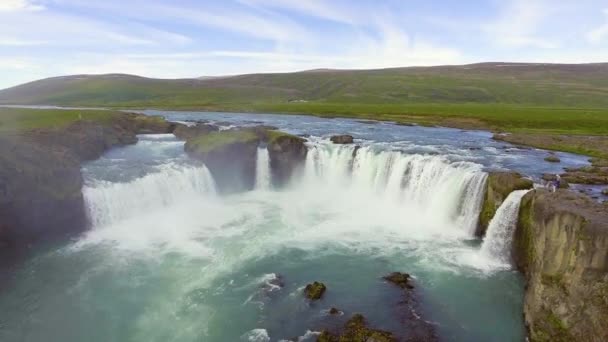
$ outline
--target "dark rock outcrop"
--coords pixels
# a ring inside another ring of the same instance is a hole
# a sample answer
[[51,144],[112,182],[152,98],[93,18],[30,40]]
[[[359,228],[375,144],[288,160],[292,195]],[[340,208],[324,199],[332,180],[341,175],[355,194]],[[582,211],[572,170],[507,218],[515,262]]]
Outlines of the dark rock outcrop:
[[562,178],[570,183],[577,184],[600,185],[608,184],[608,166],[597,166],[597,164],[593,164],[592,166],[588,166],[579,168],[567,168],[565,173],[561,175]]
[[515,262],[526,278],[527,282],[524,305],[524,314],[531,341],[608,341],[608,258],[608,207],[593,201],[586,196],[563,190],[553,193],[543,190],[536,190],[527,194],[522,200],[513,245],[513,255]]
[[394,272],[382,278],[387,281],[396,285],[403,289],[413,289],[414,287],[410,282],[411,277],[409,274],[405,273],[398,272]]
[[352,144],[354,141],[353,136],[349,135],[336,135],[334,136],[333,136],[329,139],[335,144]]
[[185,147],[186,152],[192,157],[205,163],[213,175],[220,191],[227,193],[251,190],[255,185],[257,150],[258,146],[264,146],[268,149],[273,182],[274,186],[281,186],[286,183],[297,168],[305,161],[307,150],[304,139],[283,132],[266,129],[275,127],[258,126],[253,127],[234,129],[204,134],[196,136],[187,140]]
[[215,132],[198,136],[187,141],[185,145],[185,150],[190,156],[203,162],[212,174],[219,190],[225,193],[230,193],[250,190],[254,188],[257,156],[257,148],[261,141],[261,137],[252,130],[228,130],[226,131]]
[[297,169],[305,162],[308,149],[305,144],[305,139],[288,134],[276,131],[272,131],[269,136],[267,148],[268,148],[270,160],[273,184],[275,187],[280,187],[286,184]]
[[363,315],[359,314],[355,314],[352,318],[347,321],[342,331],[337,334],[333,334],[326,330],[322,331],[320,335],[316,338],[318,342],[342,342],[346,341],[359,342],[396,342],[397,339],[392,333],[385,331],[373,329],[368,327]]
[[98,158],[108,149],[137,142],[137,133],[169,133],[174,126],[160,118],[128,113],[117,115],[108,115],[107,120],[93,121],[80,120],[63,127],[5,132],[0,137],[0,244],[12,249],[19,249],[30,244],[49,239],[58,239],[85,230],[88,226],[82,193],[83,179],[80,171],[82,162]]
[[530,180],[522,177],[519,173],[513,172],[491,172],[488,176],[486,184],[486,189],[481,212],[479,218],[479,223],[475,234],[479,237],[485,236],[486,231],[490,222],[497,210],[510,193],[516,190],[533,189],[533,182]]
[[306,285],[304,289],[304,293],[305,297],[311,300],[317,300],[321,299],[326,290],[326,286],[323,283],[315,281],[315,282]]

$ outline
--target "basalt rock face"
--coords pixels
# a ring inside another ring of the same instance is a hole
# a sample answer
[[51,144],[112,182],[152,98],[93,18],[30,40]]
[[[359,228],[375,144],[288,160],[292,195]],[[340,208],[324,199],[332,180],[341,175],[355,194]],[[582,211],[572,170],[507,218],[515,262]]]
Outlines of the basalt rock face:
[[231,193],[252,190],[255,185],[257,154],[257,148],[264,145],[268,149],[273,182],[275,186],[281,186],[285,184],[300,164],[305,161],[307,150],[304,139],[285,133],[259,126],[261,127],[242,128],[202,134],[187,140],[185,147],[186,152],[192,157],[201,161],[209,168],[220,191],[224,193]]
[[582,195],[560,189],[555,195],[545,190],[535,190],[526,195],[522,200],[513,246],[513,257],[518,267],[526,277],[527,283],[524,306],[524,314],[531,341],[608,341],[608,255],[608,207],[593,201]]
[[171,130],[171,123],[161,124],[158,118],[149,118],[142,115],[126,114],[111,118],[106,122],[78,121],[65,127],[57,128],[5,133],[0,137],[0,245],[14,249],[19,249],[32,243],[48,239],[60,238],[87,229],[87,220],[82,193],[83,179],[81,173],[81,162],[98,158],[109,148],[135,143],[137,139],[136,134],[143,132],[165,133]]
[[267,146],[269,153],[273,183],[275,186],[280,187],[286,184],[294,173],[305,161],[308,150],[305,144],[306,139],[287,134],[280,134],[273,137],[272,136]]
[[353,136],[349,135],[335,135],[337,136],[333,136],[329,139],[335,144],[351,144],[355,141],[354,140]]
[[484,237],[490,222],[497,210],[510,193],[516,190],[532,189],[534,183],[530,180],[522,177],[519,173],[513,172],[491,172],[488,176],[486,183],[486,190],[483,202],[482,209],[480,213],[478,227],[475,234],[479,237]]

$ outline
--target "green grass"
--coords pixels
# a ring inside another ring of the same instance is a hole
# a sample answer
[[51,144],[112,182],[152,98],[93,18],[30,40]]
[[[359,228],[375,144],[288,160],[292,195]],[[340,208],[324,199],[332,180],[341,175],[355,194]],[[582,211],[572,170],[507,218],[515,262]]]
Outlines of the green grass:
[[201,153],[206,153],[226,145],[237,143],[246,143],[258,140],[258,136],[252,130],[233,130],[229,131],[215,132],[200,136],[188,142],[189,148],[194,151]]
[[113,118],[120,114],[114,111],[90,110],[69,110],[47,109],[34,109],[12,108],[0,108],[0,132],[16,132],[44,128],[59,128],[64,127],[79,120],[83,120],[103,122],[108,122]]

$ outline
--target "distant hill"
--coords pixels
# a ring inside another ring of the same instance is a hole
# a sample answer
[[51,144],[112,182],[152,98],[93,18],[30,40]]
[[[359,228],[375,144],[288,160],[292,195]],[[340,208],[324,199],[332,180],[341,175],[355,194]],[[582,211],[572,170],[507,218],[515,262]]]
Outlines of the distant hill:
[[608,108],[608,63],[567,65],[563,64],[483,63],[459,66],[415,67],[374,70],[342,70],[322,69],[291,73],[255,74],[227,77],[209,77],[186,79],[154,79],[122,74],[65,76],[43,79],[0,91],[0,104],[86,106],[228,108],[245,108],[262,104],[282,104],[296,102],[305,102],[343,104],[386,104],[393,105],[440,104],[497,104],[525,106],[596,108]]

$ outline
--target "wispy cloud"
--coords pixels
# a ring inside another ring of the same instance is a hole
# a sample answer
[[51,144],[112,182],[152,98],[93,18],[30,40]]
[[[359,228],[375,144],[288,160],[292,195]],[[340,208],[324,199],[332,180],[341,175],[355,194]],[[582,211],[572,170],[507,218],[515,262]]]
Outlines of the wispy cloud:
[[39,11],[44,9],[45,7],[39,4],[37,4],[33,1],[27,0],[2,0],[0,3],[0,12],[4,12],[27,11]]
[[532,47],[545,49],[558,47],[557,43],[547,38],[537,34],[538,28],[551,12],[552,6],[544,0],[509,0],[502,3],[499,15],[492,21],[482,27],[493,43],[499,46],[510,48]]
[[603,42],[608,42],[608,7],[603,10],[605,17],[605,23],[602,25],[590,31],[586,34],[586,38],[590,43],[595,44],[599,44]]

